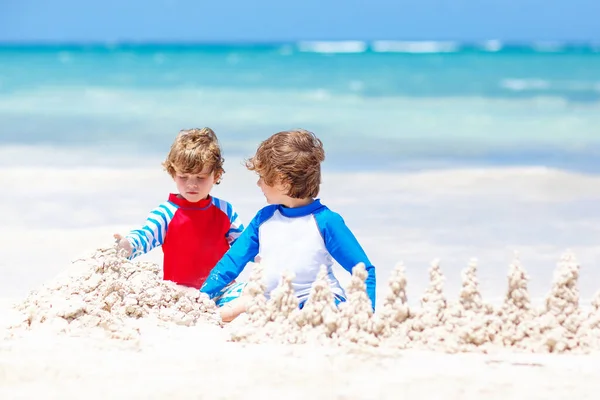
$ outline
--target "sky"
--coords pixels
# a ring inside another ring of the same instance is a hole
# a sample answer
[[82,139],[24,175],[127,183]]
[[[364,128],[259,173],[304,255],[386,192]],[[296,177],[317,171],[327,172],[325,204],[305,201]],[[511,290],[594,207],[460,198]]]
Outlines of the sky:
[[600,0],[336,0],[304,0],[295,2],[282,0],[87,0],[0,0],[0,42],[280,42],[302,40],[449,40],[475,41],[484,40],[527,41],[535,40],[552,41],[600,41]]

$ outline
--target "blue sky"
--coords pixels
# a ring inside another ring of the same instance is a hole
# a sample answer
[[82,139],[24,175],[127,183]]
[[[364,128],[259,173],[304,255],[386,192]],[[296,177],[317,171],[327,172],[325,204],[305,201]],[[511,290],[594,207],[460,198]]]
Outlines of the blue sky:
[[600,41],[600,0],[475,0],[304,0],[296,2],[281,0],[115,0],[93,1],[71,0],[0,0],[0,41],[108,42],[125,41],[210,41],[271,41],[359,39],[434,40],[587,40]]

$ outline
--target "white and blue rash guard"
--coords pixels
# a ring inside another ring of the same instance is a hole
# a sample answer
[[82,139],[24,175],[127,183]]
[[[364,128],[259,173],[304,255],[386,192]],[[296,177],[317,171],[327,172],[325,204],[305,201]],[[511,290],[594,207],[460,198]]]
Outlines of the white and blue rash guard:
[[327,267],[329,284],[334,295],[345,297],[344,291],[332,270],[334,260],[350,273],[355,265],[361,262],[365,264],[368,275],[366,282],[367,293],[374,309],[375,305],[376,281],[375,267],[371,263],[355,237],[339,214],[330,210],[317,199],[308,205],[296,208],[288,208],[281,205],[270,205],[260,210],[231,248],[215,266],[200,290],[213,298],[224,288],[240,275],[246,264],[258,256],[265,267],[264,276],[267,298],[279,283],[283,272],[288,271],[294,273],[293,288],[301,304],[307,299],[322,265]]

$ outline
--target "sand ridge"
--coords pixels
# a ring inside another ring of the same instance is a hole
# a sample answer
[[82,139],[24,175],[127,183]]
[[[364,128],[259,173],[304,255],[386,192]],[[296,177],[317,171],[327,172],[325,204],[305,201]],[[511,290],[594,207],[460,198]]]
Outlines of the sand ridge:
[[402,263],[396,267],[389,281],[389,294],[377,313],[372,312],[365,290],[366,269],[360,264],[354,268],[353,276],[346,290],[348,300],[336,309],[333,305],[333,297],[326,284],[324,270],[318,277],[307,305],[301,310],[280,309],[283,303],[278,299],[292,296],[290,276],[284,276],[272,299],[266,302],[260,281],[260,268],[256,270],[250,281],[249,292],[257,300],[247,313],[227,327],[233,341],[293,343],[327,343],[347,347],[364,346],[404,349],[432,350],[450,353],[463,352],[492,352],[496,350],[507,350],[532,353],[587,353],[600,350],[600,291],[594,298],[591,311],[585,312],[580,308],[577,286],[579,275],[579,265],[573,253],[565,252],[558,263],[551,289],[543,306],[538,308],[531,306],[528,290],[529,278],[517,255],[509,267],[506,294],[501,306],[494,307],[483,300],[477,277],[477,261],[473,258],[462,272],[462,286],[457,301],[448,301],[443,290],[444,278],[439,261],[434,259],[430,268],[430,285],[421,298],[421,308],[411,309],[408,304],[407,283]]
[[16,306],[24,318],[9,328],[10,336],[16,336],[25,331],[48,329],[55,332],[84,336],[97,335],[120,340],[138,340],[141,334],[139,327],[141,321],[149,321],[160,327],[208,324],[223,327],[233,342],[327,345],[342,348],[370,348],[431,350],[449,353],[464,352],[491,352],[498,350],[541,353],[554,352],[587,353],[600,350],[600,291],[595,297],[590,311],[583,311],[579,304],[578,280],[580,267],[574,255],[568,251],[559,259],[551,289],[543,306],[535,308],[531,303],[528,291],[529,278],[517,255],[509,266],[505,298],[501,305],[494,307],[483,300],[477,277],[477,261],[473,258],[462,272],[462,286],[457,300],[449,301],[444,294],[444,275],[439,260],[434,260],[429,268],[430,286],[422,295],[419,308],[411,308],[408,304],[409,289],[403,264],[397,264],[388,282],[389,292],[376,314],[372,311],[365,284],[367,274],[363,264],[356,265],[346,290],[347,300],[336,307],[324,266],[314,283],[310,297],[302,309],[298,309],[298,301],[293,292],[292,275],[284,272],[280,283],[267,301],[262,275],[264,265],[255,264],[244,294],[251,296],[251,303],[246,313],[227,325],[222,324],[213,301],[197,290],[183,287],[161,279],[159,266],[150,262],[129,261],[117,254],[115,249],[99,249],[89,257],[79,261],[80,267],[45,284]]
[[10,335],[14,336],[23,331],[41,329],[77,336],[88,336],[92,335],[125,340],[137,340],[140,336],[140,320],[149,321],[160,326],[179,325],[190,326],[202,323],[220,325],[221,322],[214,303],[205,295],[194,289],[188,288],[163,280],[160,267],[154,263],[131,261],[117,255],[116,248],[99,249],[89,256],[76,262],[76,268],[62,274],[33,291],[15,308],[23,314],[23,321],[10,326]]

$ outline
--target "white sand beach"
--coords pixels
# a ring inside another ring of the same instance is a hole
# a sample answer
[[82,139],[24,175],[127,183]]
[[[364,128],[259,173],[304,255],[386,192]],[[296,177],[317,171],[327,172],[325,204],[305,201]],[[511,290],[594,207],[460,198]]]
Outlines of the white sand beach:
[[[63,318],[44,308],[62,296],[64,308],[79,294],[71,292],[73,280],[52,290],[52,280],[68,269],[75,277],[91,265],[88,255],[96,249],[110,247],[112,234],[142,223],[147,213],[173,189],[166,174],[146,164],[142,167],[44,167],[29,165],[0,168],[1,207],[7,211],[0,226],[0,298],[0,322],[4,335],[0,347],[0,399],[50,398],[208,398],[227,399],[269,397],[333,399],[395,399],[407,396],[426,399],[596,399],[600,384],[594,380],[600,365],[596,320],[589,316],[591,299],[600,287],[598,232],[600,228],[600,213],[595,205],[600,197],[600,177],[539,168],[449,170],[398,174],[325,172],[321,197],[324,203],[343,215],[378,269],[378,314],[384,311],[396,262],[405,264],[407,308],[422,310],[422,298],[430,287],[430,262],[438,257],[445,280],[440,291],[449,304],[460,305],[459,296],[466,292],[462,274],[472,257],[477,257],[477,289],[481,297],[473,296],[469,304],[489,303],[500,309],[507,296],[509,267],[516,251],[528,277],[528,295],[535,310],[548,307],[544,299],[554,296],[556,317],[578,310],[577,333],[588,332],[589,344],[564,353],[526,352],[499,346],[454,354],[444,351],[444,342],[432,349],[395,345],[393,339],[377,339],[377,345],[305,344],[283,344],[274,324],[257,329],[259,339],[232,341],[232,335],[245,321],[223,327],[210,319],[211,310],[195,311],[203,316],[186,327],[176,323],[175,313],[161,321],[148,317],[127,319],[119,313],[116,328],[87,327],[82,318],[92,315],[90,300],[79,314]],[[226,165],[227,175],[214,194],[232,202],[247,223],[263,202],[252,175],[235,165]],[[555,291],[557,264],[567,248],[577,257],[562,264],[562,271],[575,271],[575,285],[565,284]],[[42,316],[30,326],[21,325],[28,313],[12,307],[26,302]],[[430,332],[449,332],[442,325],[456,315],[449,311]],[[159,250],[140,258],[140,262],[159,263],[162,255]],[[341,282],[346,288],[352,282],[350,275],[338,269]],[[55,324],[59,318],[79,324],[77,329]],[[473,319],[485,315],[484,306],[477,306]],[[32,302],[34,289],[47,304]],[[136,333],[129,336],[112,335],[130,328]],[[99,298],[92,287],[86,295]],[[195,310],[203,303],[189,300]],[[85,256],[84,264],[70,262]],[[430,306],[439,303],[430,295]],[[271,341],[264,333],[275,332]],[[422,336],[413,343],[424,343]]]
[[179,398],[184,399],[225,399],[270,397],[330,399],[395,399],[404,397],[426,399],[596,399],[600,384],[596,379],[600,361],[598,356],[540,355],[515,355],[447,354],[406,350],[399,354],[390,355],[383,352],[352,352],[307,346],[249,345],[227,342],[219,330],[199,327],[159,332],[148,331],[141,349],[121,348],[114,344],[93,342],[89,340],[35,335],[14,343],[3,342],[0,351],[0,396],[4,399],[26,399],[35,397],[47,399],[110,398],[147,399]]

